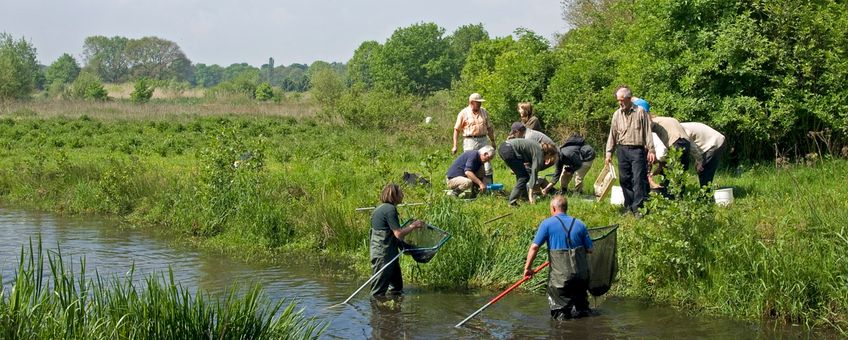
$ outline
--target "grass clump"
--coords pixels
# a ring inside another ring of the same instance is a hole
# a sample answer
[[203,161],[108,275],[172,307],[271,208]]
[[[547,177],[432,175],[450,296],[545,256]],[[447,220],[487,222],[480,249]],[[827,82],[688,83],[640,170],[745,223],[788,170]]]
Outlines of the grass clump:
[[0,296],[0,337],[7,339],[289,339],[316,339],[326,327],[320,322],[304,317],[293,301],[281,300],[272,304],[257,286],[242,293],[234,286],[223,299],[217,299],[205,293],[193,294],[179,285],[170,270],[167,277],[152,275],[146,276],[142,282],[133,282],[134,270],[130,270],[126,278],[103,279],[98,274],[92,279],[87,276],[84,259],[79,265],[78,273],[73,273],[73,264],[64,262],[60,251],[52,252],[43,250],[40,242],[35,250],[31,242],[27,252],[22,248],[17,273],[9,286],[4,282]]

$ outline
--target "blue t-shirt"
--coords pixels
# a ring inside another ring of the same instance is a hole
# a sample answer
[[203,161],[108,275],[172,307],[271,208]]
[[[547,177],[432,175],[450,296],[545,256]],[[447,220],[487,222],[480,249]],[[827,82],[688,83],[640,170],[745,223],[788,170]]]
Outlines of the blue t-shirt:
[[[547,242],[549,250],[572,249],[567,246],[565,232],[571,224],[574,218],[563,213],[559,213],[542,221],[533,241],[534,244],[541,246]],[[592,243],[585,225],[581,220],[575,220],[571,232],[571,239],[573,247],[583,246],[587,250],[592,249]],[[562,224],[560,222],[561,218]]]
[[460,176],[465,177],[465,171],[470,171],[476,173],[484,165],[480,158],[477,150],[469,150],[464,152],[452,163],[447,172],[446,175],[449,179]]
[[643,108],[644,111],[649,113],[650,111],[650,104],[645,100],[641,98],[639,98],[637,99],[632,101],[632,103]]

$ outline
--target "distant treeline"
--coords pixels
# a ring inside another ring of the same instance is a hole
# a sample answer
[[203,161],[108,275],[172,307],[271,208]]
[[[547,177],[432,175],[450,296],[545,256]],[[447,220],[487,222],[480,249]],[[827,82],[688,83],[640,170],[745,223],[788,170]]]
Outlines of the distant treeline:
[[[682,121],[700,121],[713,126],[729,137],[731,154],[745,158],[839,154],[848,131],[848,10],[844,1],[828,0],[801,2],[786,0],[754,1],[710,0],[563,0],[563,17],[572,29],[550,41],[521,27],[511,36],[490,38],[482,24],[462,26],[447,36],[444,29],[432,23],[418,23],[397,29],[385,42],[363,41],[347,64],[319,62],[275,67],[273,59],[259,68],[243,63],[228,66],[192,64],[175,43],[159,38],[90,37],[85,40],[82,67],[68,54],[41,71],[35,61],[35,49],[24,40],[16,41],[4,33],[0,38],[0,98],[27,98],[35,87],[49,88],[69,81],[85,69],[107,82],[122,82],[142,77],[215,88],[207,93],[243,93],[254,99],[276,97],[273,87],[288,91],[310,91],[327,113],[343,117],[349,124],[390,127],[403,120],[419,118],[403,114],[435,92],[449,89],[456,108],[464,106],[468,93],[479,92],[487,99],[486,106],[497,124],[504,126],[517,118],[515,108],[518,102],[532,102],[547,128],[564,134],[576,131],[596,137],[604,134],[615,106],[614,89],[623,83],[631,86],[636,96],[648,99],[657,115],[673,116]],[[79,86],[74,93],[98,92]]]

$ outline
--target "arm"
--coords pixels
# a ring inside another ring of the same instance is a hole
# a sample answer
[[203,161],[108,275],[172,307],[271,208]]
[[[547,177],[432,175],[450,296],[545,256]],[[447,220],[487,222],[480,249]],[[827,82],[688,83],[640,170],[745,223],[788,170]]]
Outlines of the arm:
[[420,228],[424,227],[424,223],[420,220],[415,220],[407,226],[402,228],[392,230],[395,237],[401,240],[408,234],[414,230]]
[[537,255],[539,249],[539,245],[532,243],[529,248],[527,256],[524,267],[524,277],[532,276],[534,274],[531,268],[532,264],[534,260]]
[[647,112],[640,108],[640,110],[643,116],[643,128],[645,132],[643,137],[645,142],[644,141],[647,151],[647,159],[649,164],[654,163],[656,159],[653,141],[652,130],[652,121],[650,117]]
[[563,171],[564,165],[563,159],[561,156],[557,163],[555,168],[555,172],[554,172],[552,181],[542,190],[543,194],[547,194],[549,190],[553,188],[560,179],[561,176]]
[[615,127],[616,117],[616,113],[614,113],[606,145],[605,152],[605,158],[604,163],[605,167],[610,164],[612,153],[615,148],[615,142],[616,132]]
[[453,138],[452,151],[451,149],[452,154],[455,154],[457,151],[457,143],[459,131],[459,129],[454,129],[453,134]]
[[[535,199],[533,193],[533,188],[535,188],[537,176],[538,176],[538,169],[540,161],[543,162],[543,160],[539,160],[533,159],[531,163],[530,180],[529,178],[527,190],[528,194],[528,200],[531,204],[535,204]],[[538,156],[541,157],[541,151]]]
[[467,178],[471,179],[473,183],[474,183],[479,187],[481,191],[485,191],[486,190],[486,186],[484,182],[483,182],[478,178],[474,172],[467,170],[464,173]]
[[452,149],[451,151],[454,155],[457,151],[457,146],[458,136],[464,126],[463,113],[461,110],[457,116],[457,117],[453,133],[453,139]]

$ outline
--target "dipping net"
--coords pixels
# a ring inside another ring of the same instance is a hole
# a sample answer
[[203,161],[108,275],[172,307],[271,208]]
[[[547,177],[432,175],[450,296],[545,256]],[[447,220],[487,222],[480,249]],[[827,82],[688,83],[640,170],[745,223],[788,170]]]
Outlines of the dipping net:
[[611,225],[611,226],[588,229],[589,235],[593,243],[593,253],[588,256],[590,273],[589,292],[594,296],[600,296],[609,291],[617,274],[617,233],[618,225]]
[[[404,254],[410,255],[417,263],[427,263],[433,258],[441,247],[451,236],[449,233],[437,227],[425,223],[426,227],[416,229],[406,235],[401,242]],[[413,220],[408,220],[401,227],[407,226]]]

